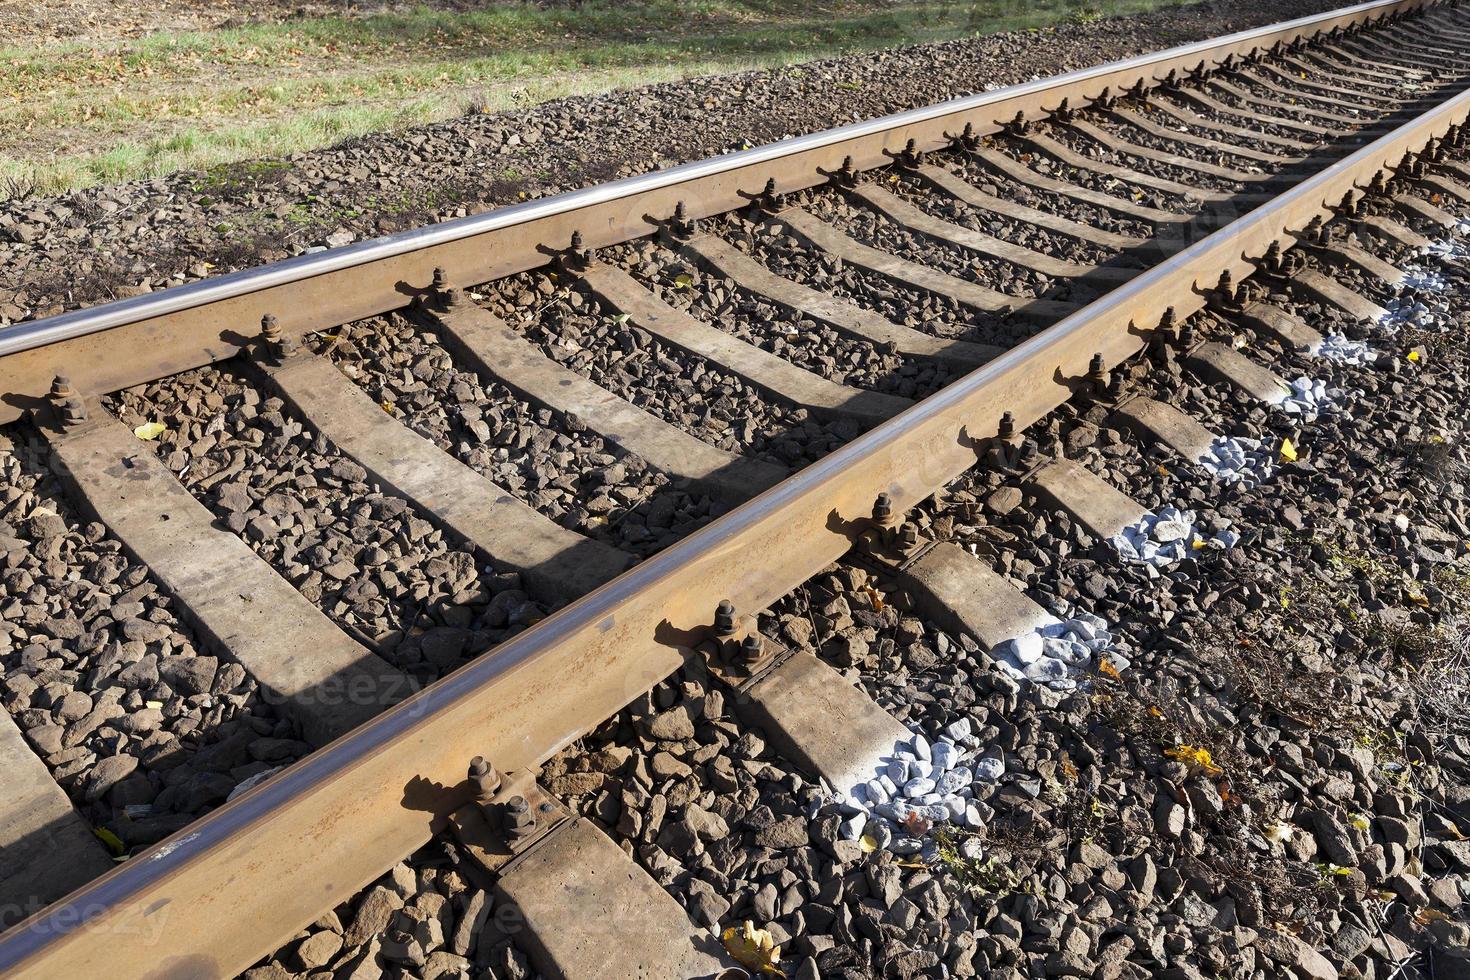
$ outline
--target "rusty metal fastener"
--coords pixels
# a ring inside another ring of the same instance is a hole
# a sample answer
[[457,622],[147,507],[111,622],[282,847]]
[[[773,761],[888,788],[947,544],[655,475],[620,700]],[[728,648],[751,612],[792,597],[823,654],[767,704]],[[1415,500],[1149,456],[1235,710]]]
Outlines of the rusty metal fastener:
[[730,599],[723,599],[718,605],[715,613],[714,624],[714,631],[716,636],[723,639],[733,637],[738,631],[735,608]]
[[536,831],[536,815],[532,811],[528,802],[523,796],[518,795],[512,797],[505,802],[503,810],[506,819],[504,831],[512,841],[522,840]]
[[85,401],[79,397],[68,376],[58,375],[53,378],[50,396],[56,404],[56,410],[63,428],[70,428],[86,421],[87,415]]
[[433,271],[433,278],[431,286],[432,293],[440,302],[445,309],[451,311],[460,307],[464,304],[465,298],[462,290],[450,285],[447,272],[443,267],[435,267]]
[[1109,375],[1106,369],[1103,354],[1099,352],[1093,355],[1090,362],[1087,378],[1091,385],[1093,392],[1097,394],[1104,394],[1109,388]]
[[468,778],[474,791],[475,801],[481,804],[489,803],[502,786],[502,777],[496,768],[480,755],[472,759],[468,768]]
[[261,337],[264,342],[267,354],[278,363],[296,352],[299,343],[293,338],[286,336],[279,326],[277,318],[272,314],[266,314],[261,320]]
[[568,248],[561,252],[559,256],[560,265],[568,271],[577,272],[585,271],[589,266],[593,256],[593,251],[585,246],[584,239],[579,229],[572,233]]
[[958,149],[971,153],[977,152],[981,145],[981,140],[976,134],[972,123],[967,122],[962,131],[957,137],[950,137]]
[[1064,124],[1071,123],[1075,117],[1073,111],[1071,110],[1068,98],[1063,98],[1057,108],[1049,112],[1049,121]]
[[693,237],[697,229],[697,224],[695,220],[689,218],[685,202],[681,200],[676,203],[675,210],[668,224],[668,230],[673,237],[680,240],[686,240]]
[[777,184],[774,178],[768,178],[761,192],[752,199],[752,207],[757,211],[767,215],[774,215],[780,212],[784,206],[780,196],[777,191]]
[[917,141],[911,137],[906,143],[903,149],[896,154],[892,154],[899,166],[906,169],[917,169],[922,163],[922,156],[917,149]]
[[897,521],[889,494],[885,492],[879,494],[875,501],[872,513],[872,517],[875,523],[884,528],[893,526]]
[[1007,135],[1018,136],[1025,135],[1029,129],[1029,125],[1026,119],[1024,111],[1017,111],[1014,117],[1008,122],[997,121],[998,124],[1002,126]]
[[751,632],[741,642],[741,658],[746,665],[754,665],[760,662],[764,656],[764,647],[763,640],[759,633]]
[[853,157],[849,155],[844,157],[842,164],[837,170],[828,174],[829,180],[835,185],[841,187],[852,187],[856,185],[858,178]]
[[998,436],[1002,439],[1009,439],[1013,437],[1015,433],[1015,423],[1014,414],[1010,411],[1004,411],[998,425]]

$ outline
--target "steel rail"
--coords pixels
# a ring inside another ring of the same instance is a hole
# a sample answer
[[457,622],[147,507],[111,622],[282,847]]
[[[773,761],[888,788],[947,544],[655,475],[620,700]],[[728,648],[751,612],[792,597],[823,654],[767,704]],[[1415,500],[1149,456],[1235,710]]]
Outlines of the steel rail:
[[739,208],[771,178],[782,193],[817,185],[849,155],[859,171],[889,163],[885,152],[913,139],[920,151],[939,148],[968,122],[982,135],[996,132],[1019,111],[1035,119],[1066,99],[1078,106],[1107,87],[1118,92],[1139,82],[1150,88],[1172,71],[1184,73],[1200,64],[1216,67],[1228,57],[1440,5],[1445,0],[1378,0],[1345,8],[851,124],[747,150],[229,274],[0,330],[0,424],[42,404],[52,376],[64,373],[82,391],[103,394],[232,357],[255,331],[263,316],[273,314],[284,332],[296,335],[400,309],[428,285],[437,266],[458,284],[490,281],[546,263],[546,246],[563,244],[578,230],[591,247],[623,242],[652,232],[648,216],[666,216],[683,200],[694,218]]
[[465,759],[482,754],[506,771],[534,765],[605,719],[677,667],[721,596],[746,609],[761,609],[847,551],[880,491],[902,508],[913,505],[971,467],[1008,411],[1018,426],[1030,425],[1069,398],[1086,379],[1095,352],[1110,366],[1138,353],[1170,307],[1180,320],[1202,308],[1220,271],[1247,278],[1272,241],[1294,242],[1289,230],[1332,215],[1332,204],[1470,115],[1470,92],[1462,93],[1307,179],[1280,197],[1193,245],[585,597],[0,937],[0,973],[41,977],[111,974],[169,977],[230,976],[423,844],[464,796]]

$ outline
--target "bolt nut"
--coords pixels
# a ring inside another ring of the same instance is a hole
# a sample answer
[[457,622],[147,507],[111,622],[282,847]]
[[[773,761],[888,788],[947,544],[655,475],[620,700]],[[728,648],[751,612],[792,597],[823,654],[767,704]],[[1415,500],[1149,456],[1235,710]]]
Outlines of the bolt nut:
[[757,633],[752,632],[745,637],[741,645],[741,658],[746,665],[753,665],[759,662],[764,656],[764,645],[761,636]]
[[885,526],[892,522],[894,512],[890,496],[885,492],[879,494],[875,501],[872,512],[872,517],[874,521],[881,525]]
[[513,839],[521,839],[534,832],[536,825],[536,818],[527,800],[522,796],[511,797],[504,805],[504,811],[506,818],[506,833]]
[[726,599],[721,601],[717,607],[714,620],[714,629],[717,636],[728,637],[736,633],[736,609],[730,600]]
[[500,788],[502,784],[502,779],[495,767],[482,757],[476,756],[471,762],[468,768],[468,778],[474,790],[476,800],[481,803],[488,802]]

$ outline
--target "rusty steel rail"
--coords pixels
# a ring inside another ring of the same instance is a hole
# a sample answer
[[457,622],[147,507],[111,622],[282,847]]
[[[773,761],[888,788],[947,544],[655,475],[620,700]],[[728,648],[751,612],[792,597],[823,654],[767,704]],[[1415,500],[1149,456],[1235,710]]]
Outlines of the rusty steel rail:
[[1363,4],[895,114],[552,197],[31,322],[0,331],[0,424],[43,404],[52,377],[65,373],[83,392],[108,392],[148,382],[236,355],[265,315],[274,315],[285,334],[298,335],[402,308],[427,287],[437,266],[455,283],[485,283],[547,263],[547,246],[563,246],[576,230],[592,248],[650,234],[649,216],[667,216],[682,199],[695,219],[738,208],[770,178],[780,194],[814,186],[850,156],[859,171],[889,163],[886,153],[913,138],[919,151],[939,148],[969,123],[978,135],[994,133],[1019,112],[1034,118],[1067,100],[1078,107],[1107,87],[1116,92],[1139,83],[1150,89],[1170,73],[1216,67],[1229,58],[1339,30],[1366,26],[1439,4],[1442,0],[1377,0]]
[[[710,616],[714,598],[729,597],[742,609],[762,609],[848,550],[880,492],[907,509],[975,464],[1008,411],[1018,427],[1032,424],[1085,385],[1092,357],[1099,352],[1109,367],[1139,353],[1170,307],[1179,320],[1199,310],[1222,270],[1245,279],[1273,241],[1292,244],[1291,230],[1334,215],[1329,206],[1470,115],[1470,92],[1464,92],[1307,179],[1279,198],[1193,245],[547,619],[4,935],[0,940],[0,973],[47,977],[113,974],[171,977],[225,976],[243,968],[425,842],[466,795],[464,759],[483,754],[504,771],[533,766],[615,712],[677,667]],[[906,140],[912,130],[900,126],[893,139]]]

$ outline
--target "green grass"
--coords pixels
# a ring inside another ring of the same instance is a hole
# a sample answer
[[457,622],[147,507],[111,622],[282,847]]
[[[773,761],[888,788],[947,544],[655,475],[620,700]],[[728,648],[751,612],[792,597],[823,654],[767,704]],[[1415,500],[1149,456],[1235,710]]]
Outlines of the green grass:
[[0,189],[9,183],[47,192],[314,149],[360,133],[411,126],[459,114],[473,103],[481,112],[507,109],[565,96],[731,71],[783,65],[845,53],[1138,12],[1185,0],[1081,0],[909,2],[902,0],[816,0],[796,6],[781,0],[591,0],[569,8],[503,2],[466,12],[420,9],[368,17],[305,19],[209,32],[165,33],[102,46],[70,41],[33,48],[0,50],[8,74],[0,84]]

